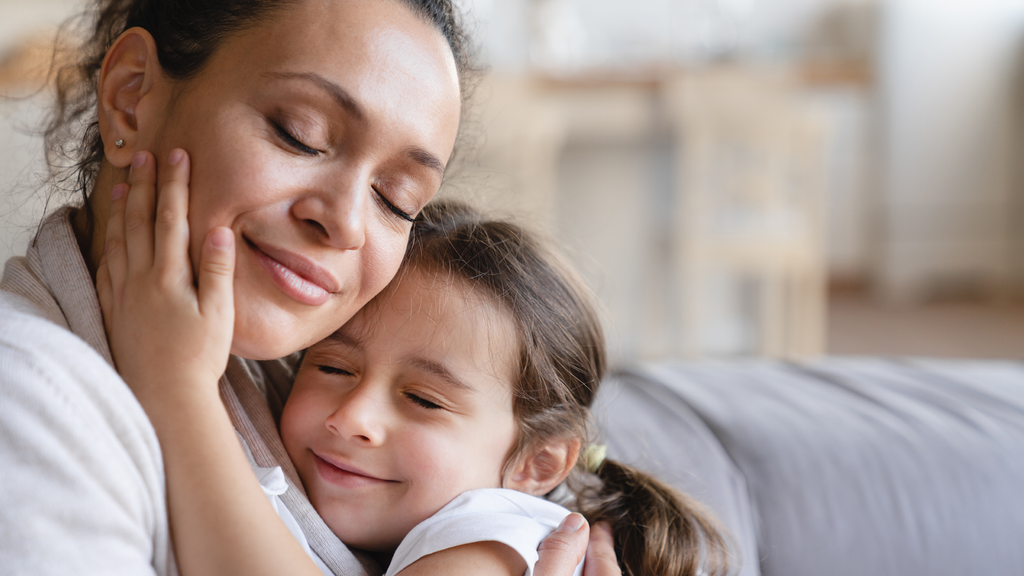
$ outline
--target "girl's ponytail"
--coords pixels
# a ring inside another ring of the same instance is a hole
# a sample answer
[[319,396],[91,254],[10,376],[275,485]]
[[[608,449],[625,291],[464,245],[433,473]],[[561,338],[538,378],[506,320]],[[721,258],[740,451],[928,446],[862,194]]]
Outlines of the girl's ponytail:
[[577,494],[580,512],[592,523],[603,521],[610,524],[616,551],[624,576],[717,576],[727,574],[729,566],[726,538],[714,520],[697,502],[649,475],[626,465],[605,459],[597,467],[595,473],[600,482],[591,482]]

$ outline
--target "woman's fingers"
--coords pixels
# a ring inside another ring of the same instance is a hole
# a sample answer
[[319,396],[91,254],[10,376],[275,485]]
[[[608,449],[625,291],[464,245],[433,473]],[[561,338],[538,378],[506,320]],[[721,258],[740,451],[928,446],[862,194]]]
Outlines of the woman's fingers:
[[208,233],[203,245],[201,260],[199,268],[198,297],[199,310],[201,315],[216,322],[216,325],[226,325],[227,329],[233,328],[233,281],[235,257],[234,235],[229,227],[216,227]]
[[621,570],[617,562],[612,535],[609,525],[604,522],[598,522],[591,529],[584,571],[584,576],[621,576]]
[[105,264],[111,287],[112,298],[119,299],[127,276],[128,258],[126,251],[125,227],[124,222],[125,210],[129,188],[127,184],[122,183],[114,186],[111,193],[111,207],[106,229],[104,252],[102,260]]
[[[572,576],[576,567],[582,559],[587,548],[589,529],[586,521],[581,515],[574,513],[567,516],[555,531],[542,541],[538,548],[539,558],[534,569],[534,576]],[[596,572],[593,576],[604,576],[604,573]]]
[[189,197],[189,176],[190,166],[189,159],[184,150],[176,149],[170,153],[166,165],[159,172],[159,190],[156,207],[154,237],[154,265],[160,270],[180,277],[186,284],[191,285],[192,276],[189,255],[189,231],[187,218]]
[[156,168],[155,161],[149,152],[137,152],[133,158],[130,179],[131,188],[124,213],[124,228],[129,274],[148,271],[153,264],[153,218],[155,202]]

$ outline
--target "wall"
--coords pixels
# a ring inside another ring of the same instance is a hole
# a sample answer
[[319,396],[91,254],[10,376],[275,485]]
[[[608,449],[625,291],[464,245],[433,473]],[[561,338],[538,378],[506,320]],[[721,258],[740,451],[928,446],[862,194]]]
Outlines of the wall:
[[1023,192],[1018,167],[1021,163],[1020,139],[1022,132],[1019,80],[1024,69],[1024,4],[1007,0],[966,1],[894,0],[887,4],[881,56],[881,99],[884,112],[884,172],[882,196],[883,231],[877,248],[879,289],[889,300],[906,301],[938,296],[987,295],[1010,292],[1020,252],[1018,236],[1022,223],[1019,207]]

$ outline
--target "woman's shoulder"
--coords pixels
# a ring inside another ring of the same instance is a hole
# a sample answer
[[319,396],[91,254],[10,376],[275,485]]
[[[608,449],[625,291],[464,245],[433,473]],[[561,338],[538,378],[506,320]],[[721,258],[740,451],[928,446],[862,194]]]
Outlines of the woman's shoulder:
[[83,339],[70,331],[67,326],[54,321],[46,315],[37,313],[35,301],[0,292],[0,379],[4,384],[4,391],[18,383],[20,378],[29,374],[64,383],[65,389],[75,388],[74,383],[87,384],[103,397],[115,397],[122,400],[135,399],[107,360]]

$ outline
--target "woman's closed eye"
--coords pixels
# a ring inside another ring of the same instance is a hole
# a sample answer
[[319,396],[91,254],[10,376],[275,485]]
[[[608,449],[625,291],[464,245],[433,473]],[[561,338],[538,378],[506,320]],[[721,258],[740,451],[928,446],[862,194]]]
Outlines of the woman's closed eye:
[[287,145],[304,154],[310,156],[318,156],[323,152],[319,150],[306,145],[277,122],[272,122],[274,128],[276,133]]
[[415,217],[399,208],[393,203],[374,185],[372,188],[378,200],[383,206],[386,209],[398,217],[408,222],[414,222]]

